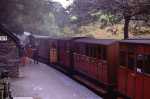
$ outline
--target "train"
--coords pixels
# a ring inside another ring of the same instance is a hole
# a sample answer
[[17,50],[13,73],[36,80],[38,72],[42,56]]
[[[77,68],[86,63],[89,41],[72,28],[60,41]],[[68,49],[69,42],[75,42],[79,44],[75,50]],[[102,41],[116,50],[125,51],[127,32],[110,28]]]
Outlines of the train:
[[[109,39],[97,39],[89,37],[75,37],[63,38],[41,37],[35,37],[35,42],[38,42],[39,54],[39,59],[40,61],[45,63],[64,72],[71,77],[81,82],[85,85],[101,93],[105,97],[107,97],[106,99],[114,99],[114,97],[118,97],[115,99],[150,99],[150,85],[149,87],[150,81],[150,39],[144,39],[146,40],[138,39],[117,40]],[[107,98],[108,94],[112,96],[111,97]]]

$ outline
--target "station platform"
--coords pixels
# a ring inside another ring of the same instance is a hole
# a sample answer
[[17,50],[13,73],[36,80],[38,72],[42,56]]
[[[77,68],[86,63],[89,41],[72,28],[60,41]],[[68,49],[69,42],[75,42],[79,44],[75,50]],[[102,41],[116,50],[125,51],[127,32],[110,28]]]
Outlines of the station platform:
[[[102,99],[102,98],[91,91],[87,88],[73,80],[62,73],[42,63],[36,64],[32,63],[24,66],[20,67],[20,74],[19,78],[11,79],[11,89],[13,97],[32,97],[34,99]],[[22,98],[19,98],[20,99]]]

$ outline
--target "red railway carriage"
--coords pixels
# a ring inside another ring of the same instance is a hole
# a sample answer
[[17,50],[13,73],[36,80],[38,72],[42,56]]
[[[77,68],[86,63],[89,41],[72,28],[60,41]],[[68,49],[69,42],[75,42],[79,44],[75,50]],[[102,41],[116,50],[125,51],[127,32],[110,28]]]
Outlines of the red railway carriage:
[[150,85],[149,87],[150,81],[150,40],[122,40],[124,41],[120,41],[119,47],[120,51],[119,49],[120,56],[119,60],[120,66],[118,69],[118,88],[119,92],[133,99],[149,99],[150,97]]
[[69,69],[70,65],[70,51],[71,49],[70,44],[71,38],[62,38],[58,40],[58,46],[59,52],[58,50],[59,58],[59,64],[65,68],[65,69]]
[[88,77],[100,82],[108,86],[116,83],[116,75],[117,71],[116,71],[118,64],[117,65],[118,49],[118,43],[114,40],[105,39],[101,39],[85,38],[81,38],[83,39],[78,39],[74,41],[75,46],[74,59],[74,70],[82,74],[87,76]]
[[75,45],[73,43],[74,40],[81,38],[84,38],[82,37],[72,37],[70,38],[60,38],[58,41],[58,57],[59,63],[58,61],[59,65],[61,65],[64,69],[68,70],[72,70],[73,66],[73,53]]

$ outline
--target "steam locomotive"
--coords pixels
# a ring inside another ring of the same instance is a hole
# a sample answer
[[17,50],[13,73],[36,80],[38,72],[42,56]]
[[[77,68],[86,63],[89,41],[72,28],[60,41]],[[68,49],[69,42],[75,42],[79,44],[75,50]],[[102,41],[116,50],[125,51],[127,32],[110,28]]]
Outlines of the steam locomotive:
[[[39,49],[39,57],[40,61],[49,64],[54,67],[66,73],[70,76],[86,85],[95,90],[96,90],[101,93],[105,96],[107,97],[108,93],[113,95],[112,96],[120,97],[122,99],[121,97],[132,99],[149,99],[150,97],[150,85],[149,87],[150,81],[150,40],[144,40],[136,39],[138,40],[133,39],[117,41],[118,40],[106,39],[97,39],[85,37],[58,38],[53,38],[45,37],[47,38],[39,37],[35,37],[35,41],[39,43],[38,45]],[[106,99],[112,99],[110,97]]]

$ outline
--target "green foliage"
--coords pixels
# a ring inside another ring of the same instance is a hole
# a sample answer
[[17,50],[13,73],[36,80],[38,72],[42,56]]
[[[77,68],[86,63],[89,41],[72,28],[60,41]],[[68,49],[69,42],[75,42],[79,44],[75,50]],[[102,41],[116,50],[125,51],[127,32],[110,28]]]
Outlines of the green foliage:
[[71,22],[78,20],[77,16],[71,16],[70,19]]
[[114,15],[110,13],[99,12],[97,13],[92,14],[92,16],[96,16],[97,19],[100,23],[102,29],[108,26],[113,26],[115,24],[121,23],[120,22],[121,19],[117,16]]
[[70,27],[65,26],[65,27],[61,29],[61,34],[58,36],[70,37],[74,35],[75,34],[74,31],[69,28]]
[[138,22],[134,23],[131,22],[130,26],[131,24],[131,26],[129,30],[134,36],[144,35],[142,36],[146,35],[150,35],[150,27],[148,27],[143,24],[143,22],[141,23],[136,23]]
[[[95,23],[92,21],[97,21],[98,19],[101,24],[101,27],[102,29],[106,27],[107,26],[112,26],[112,25],[120,23],[124,20],[124,38],[128,38],[128,29],[130,21],[131,20],[148,20],[147,16],[149,16],[150,14],[150,0],[114,0],[75,0],[75,3],[69,8],[71,9],[70,12],[77,16],[79,16],[80,19],[77,19],[81,21],[79,21],[75,22],[80,24],[80,25],[80,26],[91,23]],[[80,23],[85,23],[83,24]]]
[[[0,12],[1,10],[0,22],[6,26],[9,30],[15,33],[23,33],[25,31],[38,34],[45,35],[57,35],[59,31],[59,29],[56,23],[55,22],[55,18],[52,12],[51,14],[50,11],[47,5],[47,2],[43,0],[0,0]],[[6,17],[3,17],[4,16]]]

